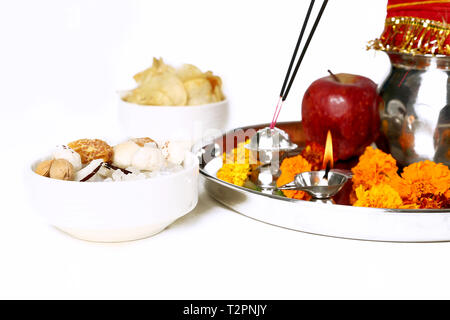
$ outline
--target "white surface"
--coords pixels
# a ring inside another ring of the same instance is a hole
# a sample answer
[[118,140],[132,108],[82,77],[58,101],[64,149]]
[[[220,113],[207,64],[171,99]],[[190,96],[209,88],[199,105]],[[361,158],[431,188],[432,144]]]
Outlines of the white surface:
[[136,181],[104,182],[89,182],[65,181],[43,177],[32,172],[42,159],[35,159],[25,170],[25,179],[30,205],[37,212],[45,218],[48,223],[80,239],[104,242],[116,242],[141,239],[158,233],[177,219],[191,211],[196,206],[198,199],[198,160],[194,154],[186,152],[183,169],[174,173]]
[[[0,247],[0,298],[450,298],[450,243],[414,244],[380,243],[337,239],[294,232],[257,222],[227,210],[202,193],[197,209],[154,237],[134,242],[117,244],[97,244],[76,240],[47,225],[26,203],[22,172],[26,162],[57,139],[63,143],[72,139],[95,136],[113,138],[117,133],[117,125],[110,124],[115,118],[116,90],[133,85],[131,75],[150,64],[153,56],[164,56],[168,63],[193,63],[204,69],[210,69],[222,76],[231,110],[230,126],[270,121],[284,75],[307,5],[306,1],[156,1],[28,1],[0,2],[0,36],[2,43],[0,54],[0,85],[3,94],[0,109],[1,168]],[[300,98],[310,82],[326,74],[327,69],[366,75],[378,82],[389,69],[385,55],[365,51],[365,42],[379,35],[383,27],[386,1],[331,0],[279,120],[300,119]]]

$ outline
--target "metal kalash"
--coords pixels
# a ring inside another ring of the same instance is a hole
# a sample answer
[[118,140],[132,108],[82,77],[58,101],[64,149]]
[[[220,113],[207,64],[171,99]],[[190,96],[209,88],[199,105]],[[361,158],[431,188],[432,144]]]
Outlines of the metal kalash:
[[380,88],[380,95],[383,101],[380,107],[381,129],[382,139],[377,144],[382,149],[390,153],[402,167],[423,160],[430,160],[450,166],[450,56],[427,56],[393,53],[388,53],[392,65],[390,73]]

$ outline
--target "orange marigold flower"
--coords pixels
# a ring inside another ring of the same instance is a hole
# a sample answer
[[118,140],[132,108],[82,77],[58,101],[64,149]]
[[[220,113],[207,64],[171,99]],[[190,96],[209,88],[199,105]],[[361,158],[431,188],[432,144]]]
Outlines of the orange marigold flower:
[[323,158],[325,150],[324,149],[321,145],[315,142],[313,142],[309,144],[302,150],[301,155],[304,158],[311,164],[311,167],[313,171],[317,171],[322,169]]
[[360,207],[387,208],[395,209],[402,208],[403,202],[400,196],[396,190],[387,184],[377,184],[367,190],[361,185],[355,189],[357,200],[353,205]]
[[[410,183],[396,174],[397,175],[389,177],[389,179],[386,179],[386,183],[388,184],[396,190],[404,201],[410,198],[412,193],[413,193],[412,186]],[[408,202],[411,203],[413,202]]]
[[419,202],[418,207],[422,209],[443,209],[450,208],[450,198],[449,198],[442,194],[434,195],[436,194],[423,194],[419,200]]
[[354,190],[361,185],[366,189],[381,183],[385,183],[396,177],[398,168],[396,164],[396,160],[389,154],[387,154],[378,149],[368,146],[363,154],[360,156],[358,164],[352,168],[353,178],[352,178]]
[[[450,196],[450,169],[445,165],[427,160],[426,161],[416,162],[403,169],[402,177],[406,184],[410,185],[410,189],[406,192],[402,191],[405,202],[410,203],[418,203],[423,195],[428,195],[430,194],[437,195],[441,194],[446,196]],[[425,198],[429,198],[429,196],[425,196]]]
[[[450,170],[447,166],[433,162],[428,160],[411,164],[403,170],[401,177],[397,173],[397,169],[396,162],[393,157],[377,149],[368,147],[363,155],[360,157],[358,165],[352,169],[353,175],[353,188],[360,191],[351,195],[356,206],[375,206],[379,205],[386,208],[402,208],[409,209],[426,208],[431,209],[445,208],[450,205]],[[383,198],[381,191],[385,190],[387,198]],[[399,204],[397,196],[399,196],[403,204]],[[390,191],[395,190],[395,195]]]
[[[280,167],[281,173],[280,177],[277,180],[277,185],[278,187],[288,183],[292,182],[297,174],[307,171],[311,171],[311,164],[304,158],[300,155],[284,159]],[[283,190],[284,195],[289,198],[304,200],[309,200],[310,196],[305,192],[297,190]]]

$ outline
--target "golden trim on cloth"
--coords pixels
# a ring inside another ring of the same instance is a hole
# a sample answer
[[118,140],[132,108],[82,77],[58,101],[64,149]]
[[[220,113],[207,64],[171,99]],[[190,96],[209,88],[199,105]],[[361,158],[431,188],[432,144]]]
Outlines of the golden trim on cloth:
[[416,54],[429,54],[438,55],[436,54],[450,55],[450,25],[446,23],[415,17],[392,17],[386,19],[384,30],[380,38],[369,42],[367,49],[372,49],[393,52]]

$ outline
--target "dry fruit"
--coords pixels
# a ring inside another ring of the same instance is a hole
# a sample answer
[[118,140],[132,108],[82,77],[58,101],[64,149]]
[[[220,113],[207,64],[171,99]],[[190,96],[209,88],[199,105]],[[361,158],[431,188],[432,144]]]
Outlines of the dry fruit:
[[73,165],[68,161],[64,159],[59,159],[55,160],[45,160],[38,164],[35,170],[36,173],[42,176],[62,180],[73,180],[75,172]]
[[74,169],[72,164],[68,161],[64,159],[58,159],[53,161],[50,168],[49,177],[54,179],[65,180],[73,180],[74,176]]
[[113,152],[113,148],[104,141],[99,139],[80,139],[69,143],[68,146],[79,154],[81,158],[82,163],[86,164],[96,159],[101,159],[105,162],[109,162],[112,160]]
[[38,164],[35,170],[36,173],[40,175],[45,177],[49,177],[50,171],[51,166],[54,160],[45,160]]

